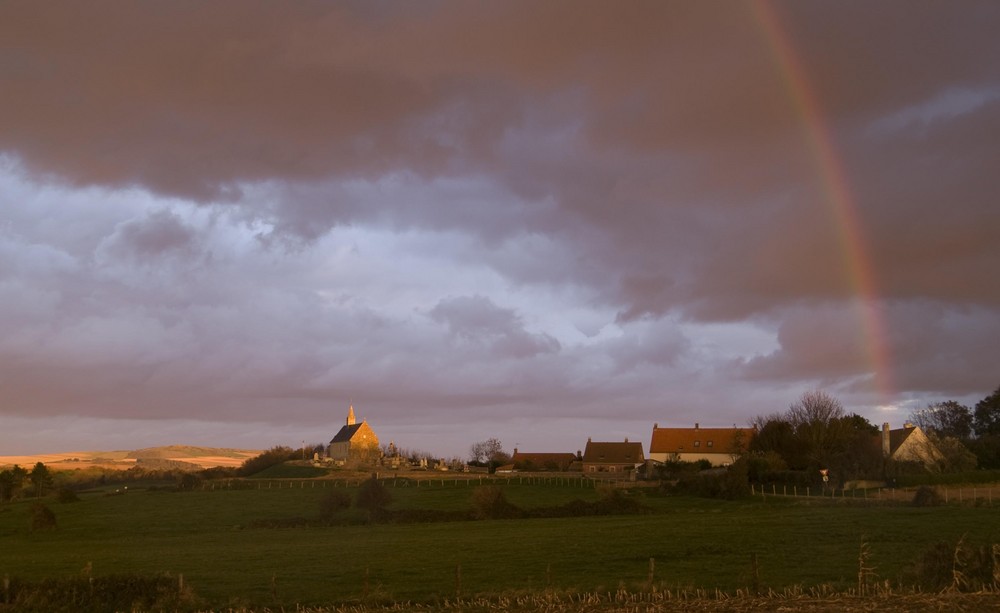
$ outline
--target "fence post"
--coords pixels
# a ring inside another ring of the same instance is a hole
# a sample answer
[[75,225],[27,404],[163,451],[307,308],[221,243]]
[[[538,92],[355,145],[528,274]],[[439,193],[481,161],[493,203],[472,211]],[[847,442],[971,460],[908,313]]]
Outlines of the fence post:
[[461,565],[457,563],[456,568],[456,573],[455,577],[456,581],[456,597],[459,598],[461,597]]

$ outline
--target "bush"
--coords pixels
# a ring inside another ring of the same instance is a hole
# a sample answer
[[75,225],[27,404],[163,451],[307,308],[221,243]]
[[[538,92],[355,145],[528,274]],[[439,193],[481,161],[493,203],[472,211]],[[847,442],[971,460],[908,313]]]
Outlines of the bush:
[[940,493],[934,488],[925,485],[918,488],[916,491],[911,504],[917,507],[939,506],[944,504],[944,500]]
[[310,521],[306,518],[302,517],[284,517],[280,518],[268,518],[252,520],[246,527],[253,529],[289,529],[306,527],[310,525]]
[[68,503],[79,502],[80,500],[75,491],[68,487],[63,487],[58,490],[56,498],[57,502],[62,503]]
[[333,490],[320,500],[320,518],[326,520],[330,519],[335,515],[340,512],[347,509],[351,506],[351,500],[347,493],[337,490]]
[[677,492],[703,497],[727,499],[732,500],[750,495],[750,488],[748,478],[748,463],[742,459],[725,469],[715,469],[685,476],[680,479],[674,487]]
[[602,491],[600,499],[592,504],[593,514],[600,515],[635,514],[641,512],[641,506],[639,502],[636,498],[629,496],[626,490],[615,488],[609,488]]
[[56,530],[56,518],[54,513],[45,505],[40,502],[35,502],[30,509],[30,527],[31,531],[52,530]]
[[256,456],[245,461],[236,471],[237,476],[246,477],[253,475],[271,467],[292,459],[297,459],[299,452],[288,447],[284,446],[276,446]]
[[[191,610],[195,599],[190,589],[180,585],[179,580],[166,576],[123,575],[46,579],[36,583],[25,582],[15,577],[10,578],[7,596],[10,600],[11,611],[60,611],[89,612],[149,610]],[[7,610],[1,603],[0,609]]]
[[495,485],[487,485],[476,488],[472,494],[472,516],[476,519],[508,519],[522,516],[523,512],[516,506],[508,502],[501,488]]
[[994,578],[1000,571],[1000,545],[975,545],[960,541],[955,545],[940,540],[924,552],[913,567],[911,580],[925,590],[938,591],[948,589],[966,592],[975,592],[995,588]]
[[382,483],[373,477],[362,483],[358,492],[355,504],[357,507],[368,511],[369,520],[379,517],[384,515],[385,509],[391,502],[391,495]]

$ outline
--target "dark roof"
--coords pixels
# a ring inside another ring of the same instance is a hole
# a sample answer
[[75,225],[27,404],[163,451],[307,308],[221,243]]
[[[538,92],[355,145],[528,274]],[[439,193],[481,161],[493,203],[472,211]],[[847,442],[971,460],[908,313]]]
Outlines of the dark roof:
[[360,429],[364,422],[355,424],[343,426],[340,430],[330,442],[330,444],[348,442],[352,439],[355,433]]
[[895,453],[903,444],[915,430],[914,426],[907,428],[895,429],[889,431],[890,449],[890,454]]
[[550,464],[557,466],[560,470],[564,470],[576,459],[576,455],[572,453],[521,452],[517,450],[514,454],[511,460],[512,463],[519,466],[530,464],[539,469],[545,468]]
[[637,464],[645,461],[641,442],[596,442],[588,441],[583,458],[583,463],[606,464]]
[[736,451],[739,433],[743,440],[739,441],[745,451],[755,433],[753,429],[732,427],[720,428],[662,428],[654,427],[650,445],[650,453],[688,453],[692,452],[730,454]]

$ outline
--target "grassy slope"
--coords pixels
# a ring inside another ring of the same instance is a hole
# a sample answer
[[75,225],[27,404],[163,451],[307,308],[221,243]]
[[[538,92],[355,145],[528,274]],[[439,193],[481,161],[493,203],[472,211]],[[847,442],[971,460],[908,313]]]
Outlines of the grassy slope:
[[[725,502],[683,498],[648,498],[656,513],[640,516],[520,520],[266,530],[239,528],[258,518],[315,517],[325,490],[311,485],[306,488],[177,493],[134,491],[124,496],[87,495],[80,504],[51,504],[60,524],[57,533],[27,533],[28,502],[20,502],[0,513],[0,574],[30,578],[77,574],[91,561],[95,573],[136,572],[183,573],[188,584],[215,606],[251,603],[258,606],[347,601],[361,597],[367,568],[370,594],[403,601],[453,597],[457,565],[461,565],[463,595],[544,588],[548,577],[556,588],[583,590],[641,587],[647,576],[650,556],[656,559],[656,582],[664,588],[697,587],[732,589],[750,584],[750,552],[758,552],[762,585],[780,588],[792,585],[850,587],[856,580],[858,547],[863,539],[869,543],[876,572],[881,578],[897,580],[905,567],[936,540],[1000,541],[994,509],[825,506],[751,502]],[[392,489],[396,506],[451,509],[467,507],[472,487],[448,486]],[[508,485],[508,499],[522,506],[557,504],[576,497],[593,498],[596,492],[572,487]],[[275,580],[277,599],[273,599],[272,576]]]

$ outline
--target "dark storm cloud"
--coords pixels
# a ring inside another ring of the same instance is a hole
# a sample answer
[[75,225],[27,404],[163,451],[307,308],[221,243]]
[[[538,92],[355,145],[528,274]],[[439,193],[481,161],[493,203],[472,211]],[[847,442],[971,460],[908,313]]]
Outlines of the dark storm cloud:
[[[366,398],[371,408],[405,422],[412,409],[599,418],[619,412],[653,420],[666,412],[696,422],[700,411],[741,423],[732,395],[765,406],[801,387],[830,386],[863,407],[881,403],[864,389],[872,373],[846,250],[852,239],[862,239],[861,265],[872,273],[901,395],[976,394],[994,388],[984,339],[996,336],[1000,252],[990,231],[1000,225],[995,138],[1000,122],[1000,10],[995,3],[748,2],[730,5],[684,2],[324,3],[5,3],[0,9],[0,231],[0,377],[10,413],[155,418],[185,414],[319,422],[331,398]],[[855,207],[862,236],[846,236],[837,219],[845,206]],[[829,139],[836,161],[817,155],[816,136]]]

